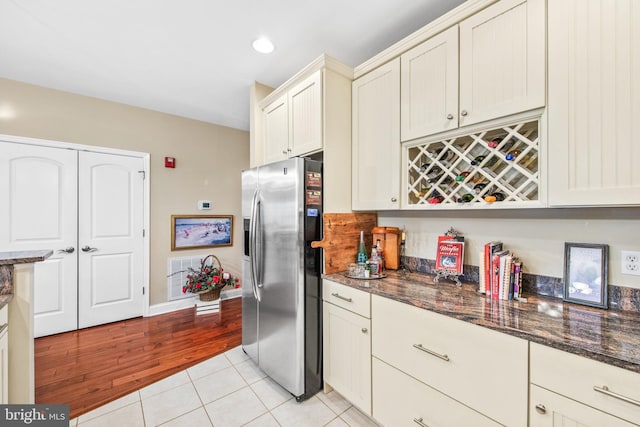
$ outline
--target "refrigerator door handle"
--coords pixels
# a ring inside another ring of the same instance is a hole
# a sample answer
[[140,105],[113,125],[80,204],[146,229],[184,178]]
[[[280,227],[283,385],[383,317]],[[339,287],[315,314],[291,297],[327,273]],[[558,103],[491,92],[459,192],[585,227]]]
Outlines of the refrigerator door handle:
[[255,282],[258,289],[263,287],[263,266],[264,262],[263,243],[263,229],[261,211],[261,203],[259,195],[256,200],[256,224],[255,228],[256,252],[255,262],[256,268],[256,274],[255,272],[256,280]]
[[254,193],[252,200],[249,233],[249,242],[250,256],[249,256],[252,287],[253,294],[257,301],[261,301],[257,290],[257,275],[256,258],[257,254],[256,249],[256,223],[258,204],[257,206],[258,192],[257,189]]

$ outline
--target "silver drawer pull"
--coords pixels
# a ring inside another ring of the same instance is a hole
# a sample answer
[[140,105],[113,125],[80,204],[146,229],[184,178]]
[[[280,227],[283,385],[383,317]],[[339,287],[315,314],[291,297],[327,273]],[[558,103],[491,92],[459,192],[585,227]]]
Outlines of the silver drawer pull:
[[542,404],[537,404],[535,407],[536,411],[540,414],[546,414],[546,407]]
[[413,344],[413,347],[422,351],[446,361],[450,361],[448,355],[444,354],[440,354],[428,349],[423,347],[422,344]]
[[347,302],[352,302],[352,298],[343,297],[337,293],[332,293],[331,295],[339,299],[343,300]]
[[636,400],[620,394],[610,391],[608,387],[606,386],[599,387],[594,385],[593,389],[598,392],[618,399],[637,406],[640,406],[640,401]]
[[413,420],[414,422],[422,427],[429,427],[428,425],[423,422],[423,418],[421,417],[419,418],[414,418]]

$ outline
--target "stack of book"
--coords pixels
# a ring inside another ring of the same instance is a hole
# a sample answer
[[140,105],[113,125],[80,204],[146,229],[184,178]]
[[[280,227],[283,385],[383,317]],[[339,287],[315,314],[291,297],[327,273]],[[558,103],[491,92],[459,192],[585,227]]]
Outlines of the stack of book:
[[522,296],[522,261],[509,251],[503,249],[503,243],[499,241],[493,241],[485,244],[484,251],[479,255],[480,263],[479,292],[483,293],[489,298],[496,300],[507,300],[520,299]]

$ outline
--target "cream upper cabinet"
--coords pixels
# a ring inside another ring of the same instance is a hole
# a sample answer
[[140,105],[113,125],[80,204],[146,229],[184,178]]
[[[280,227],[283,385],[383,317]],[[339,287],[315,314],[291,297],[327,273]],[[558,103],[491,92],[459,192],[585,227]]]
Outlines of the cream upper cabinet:
[[640,112],[640,10],[636,1],[554,0],[548,2],[549,71],[548,76],[549,204],[555,206],[640,205],[640,169],[637,164],[640,157],[640,145],[635,134],[635,122]]
[[322,150],[323,146],[322,129],[322,70],[318,70],[306,79],[290,89],[287,93],[263,109],[264,143],[264,160],[265,164],[295,156],[300,156]]
[[289,131],[289,137],[290,151],[292,156],[298,156],[317,151],[322,150],[323,146],[322,129],[322,71],[318,70],[303,82],[293,87],[288,93]]
[[283,96],[268,106],[263,111],[263,124],[265,133],[263,150],[264,154],[264,164],[270,163],[288,158],[289,152],[289,143],[288,106],[287,97]]
[[323,284],[323,374],[325,384],[334,389],[367,414],[371,415],[371,398],[372,382],[371,377],[370,294],[353,288],[325,280]]
[[455,26],[433,37],[416,47],[401,56],[401,140],[406,141],[458,127],[458,28]]
[[396,58],[388,63],[353,81],[352,90],[352,101],[353,105],[352,124],[352,210],[398,209],[400,205],[400,156],[401,152],[400,135],[400,59]]
[[481,122],[544,106],[545,102],[545,0],[502,0],[460,22],[460,77],[459,125],[463,126]]

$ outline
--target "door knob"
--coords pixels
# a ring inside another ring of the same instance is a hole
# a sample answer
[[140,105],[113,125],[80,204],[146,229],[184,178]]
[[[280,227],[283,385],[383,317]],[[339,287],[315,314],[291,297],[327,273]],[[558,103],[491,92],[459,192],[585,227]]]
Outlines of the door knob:
[[70,254],[74,252],[75,250],[75,248],[70,246],[66,248],[58,250],[58,252],[62,252]]
[[451,114],[448,114],[446,118],[449,120],[451,120],[455,117]]
[[83,247],[82,246],[82,251],[85,252],[94,252],[98,250],[97,248],[91,247],[87,245]]
[[462,110],[460,114],[463,116],[467,116],[468,114],[469,113],[465,110]]

